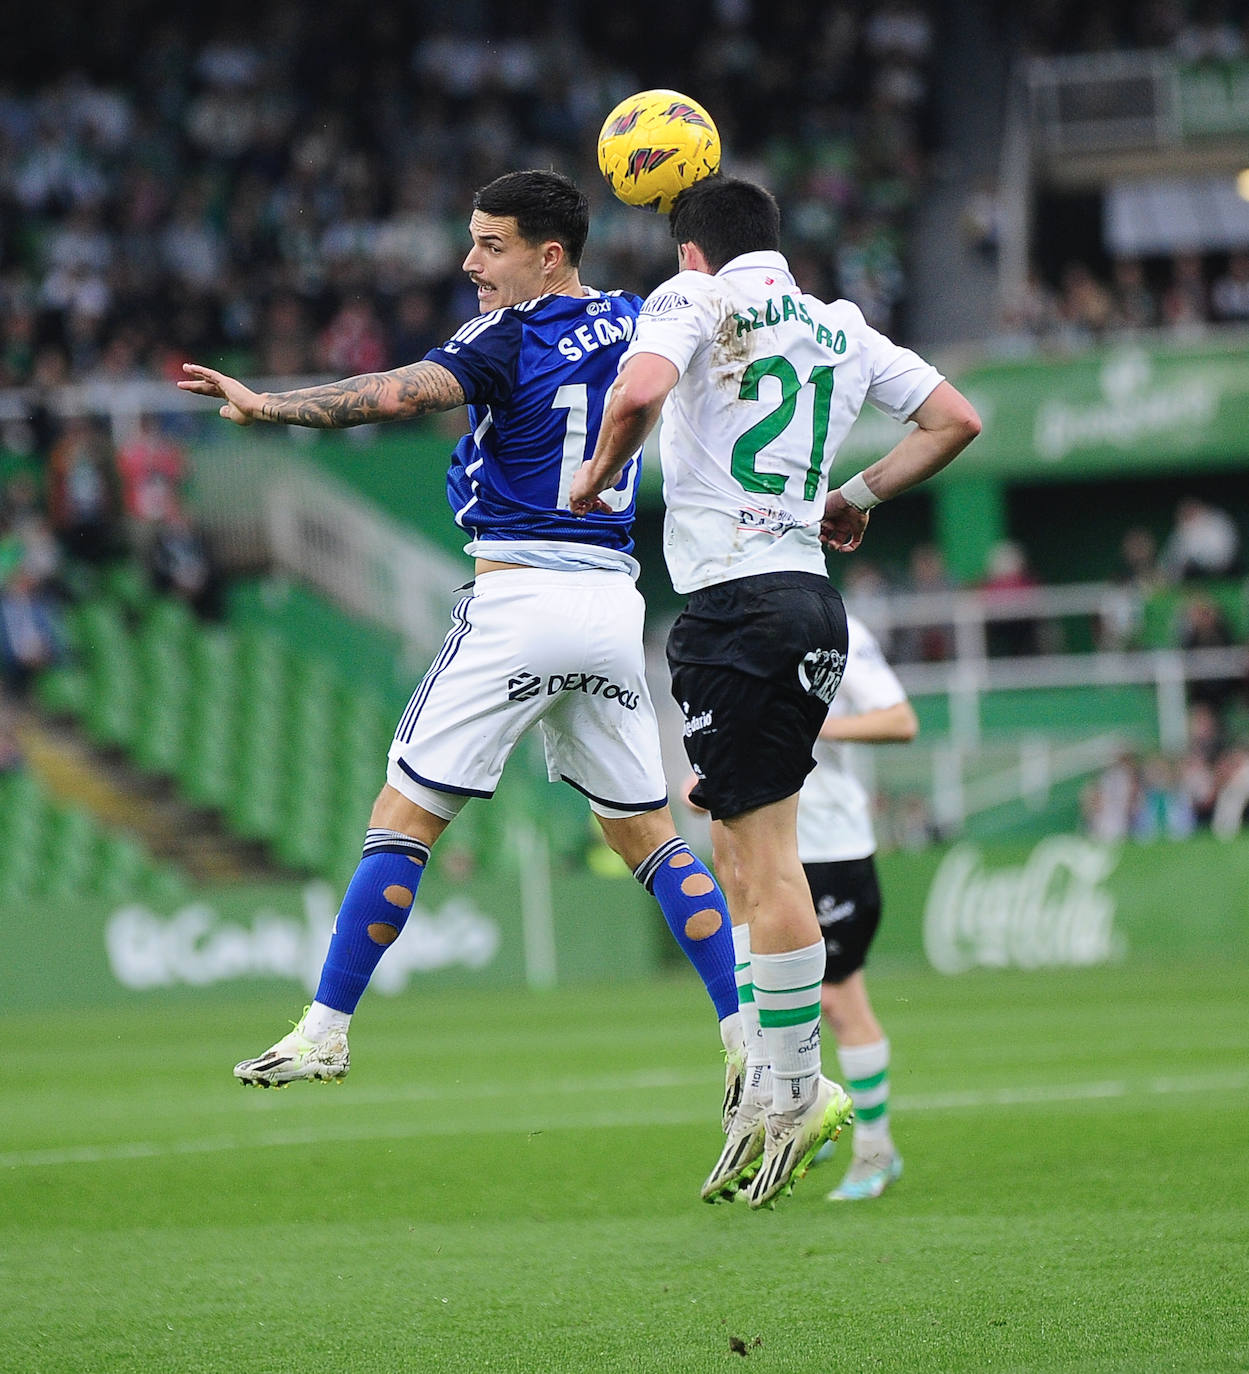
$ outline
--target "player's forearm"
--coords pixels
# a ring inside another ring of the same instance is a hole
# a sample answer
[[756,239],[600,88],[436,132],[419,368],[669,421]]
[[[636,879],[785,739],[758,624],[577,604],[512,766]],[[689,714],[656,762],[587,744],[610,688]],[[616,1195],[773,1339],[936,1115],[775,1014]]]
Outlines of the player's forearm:
[[435,363],[423,362],[382,373],[364,374],[333,383],[278,393],[264,393],[260,399],[260,418],[276,423],[316,428],[342,428],[401,419],[453,409],[466,403],[462,386],[449,371]]
[[915,426],[887,454],[860,474],[875,499],[881,502],[893,498],[937,474],[952,461],[981,431],[981,422],[973,407],[947,382],[943,382],[912,416]]
[[820,738],[847,742],[872,743],[905,742],[914,738],[918,732],[918,720],[910,703],[905,701],[889,707],[846,716],[829,715],[820,731]]
[[662,408],[662,400],[649,404],[635,403],[618,381],[613,388],[606,407],[594,453],[583,469],[596,494],[614,485],[630,458],[641,449]]
[[937,429],[913,429],[888,453],[861,474],[874,495],[881,501],[888,500],[924,482],[944,469],[971,441],[979,431],[959,426]]

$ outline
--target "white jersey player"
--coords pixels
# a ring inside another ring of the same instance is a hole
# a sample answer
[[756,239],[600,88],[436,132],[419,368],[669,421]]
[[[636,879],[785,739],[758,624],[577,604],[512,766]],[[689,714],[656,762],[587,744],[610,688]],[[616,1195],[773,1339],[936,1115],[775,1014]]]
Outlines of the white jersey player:
[[[591,515],[663,410],[660,445],[666,505],[665,552],[674,586],[690,597],[667,642],[673,692],[685,716],[686,749],[699,780],[691,799],[711,812],[716,865],[733,915],[746,1022],[747,1088],[703,1193],[710,1202],[746,1186],[749,1204],[763,1207],[793,1186],[824,1141],[834,1137],[852,1110],[849,1095],[821,1075],[819,988],[826,954],[797,849],[797,795],[813,764],[811,751],[845,668],[845,609],[827,577],[820,543],[850,552],[861,541],[869,507],[922,481],[952,460],[980,429],[973,407],[929,364],[872,330],[848,301],[823,302],[801,291],[780,251],[780,213],[768,192],[746,181],[710,176],[681,193],[669,218],[682,270],[648,297],[609,399],[594,456],[572,480],[570,509]],[[838,447],[868,401],[916,426],[871,469],[830,492],[827,476]]]
[[890,1045],[869,1001],[863,968],[883,910],[874,856],[876,848],[871,799],[853,765],[854,744],[910,740],[919,726],[903,687],[867,626],[848,614],[848,649],[845,673],[813,751],[817,765],[804,784],[798,808],[798,846],[825,945],[826,959],[821,996],[822,1013],[834,1033],[843,1080],[855,1104],[854,1157],[845,1178],[828,1200],[860,1200],[877,1196],[901,1174],[902,1162],[892,1140],[888,1113]]

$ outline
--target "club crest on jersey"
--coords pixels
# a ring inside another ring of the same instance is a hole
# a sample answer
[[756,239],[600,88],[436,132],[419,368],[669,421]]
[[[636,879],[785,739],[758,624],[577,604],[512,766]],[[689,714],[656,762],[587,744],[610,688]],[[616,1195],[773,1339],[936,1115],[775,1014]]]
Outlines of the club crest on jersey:
[[846,662],[846,655],[836,650],[821,649],[809,651],[798,665],[798,678],[804,690],[827,704],[831,704],[844,673]]
[[652,171],[677,154],[678,149],[671,147],[666,148],[637,148],[630,153],[627,166],[627,176],[635,178],[645,172]]

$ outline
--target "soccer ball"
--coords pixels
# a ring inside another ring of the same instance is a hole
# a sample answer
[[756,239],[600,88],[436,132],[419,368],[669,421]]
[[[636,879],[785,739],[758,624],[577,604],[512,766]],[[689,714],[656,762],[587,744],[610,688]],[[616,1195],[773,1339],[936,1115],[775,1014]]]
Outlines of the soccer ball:
[[599,135],[597,150],[599,168],[615,196],[628,205],[667,214],[679,192],[719,169],[721,151],[720,138],[710,115],[696,102],[674,90],[656,89],[635,94],[617,105],[608,116]]

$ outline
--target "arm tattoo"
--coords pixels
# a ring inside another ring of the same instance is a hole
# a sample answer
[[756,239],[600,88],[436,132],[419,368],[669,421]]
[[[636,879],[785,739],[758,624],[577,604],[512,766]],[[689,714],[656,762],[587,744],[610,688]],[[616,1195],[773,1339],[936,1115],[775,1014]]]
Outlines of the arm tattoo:
[[425,414],[453,409],[467,403],[463,389],[452,373],[435,362],[423,361],[386,372],[365,374],[334,383],[286,392],[265,394],[261,409],[262,418],[271,422],[317,428],[342,428],[383,421],[414,418]]

